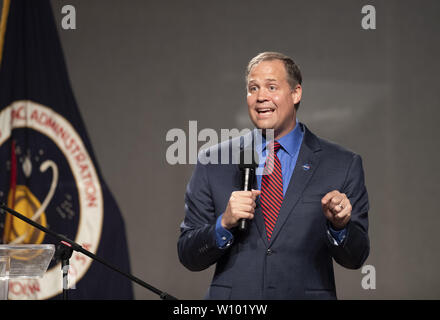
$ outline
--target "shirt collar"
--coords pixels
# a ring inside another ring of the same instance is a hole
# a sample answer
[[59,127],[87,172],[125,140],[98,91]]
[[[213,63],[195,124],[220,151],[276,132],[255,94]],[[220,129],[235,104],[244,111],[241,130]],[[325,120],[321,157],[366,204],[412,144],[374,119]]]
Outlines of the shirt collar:
[[[295,155],[299,147],[302,140],[303,133],[303,129],[302,126],[298,120],[296,122],[295,128],[289,132],[289,133],[277,140],[280,144],[283,149],[291,156]],[[264,153],[265,151],[268,143],[265,138],[266,137],[262,137],[262,144],[263,148],[257,150],[262,150]]]

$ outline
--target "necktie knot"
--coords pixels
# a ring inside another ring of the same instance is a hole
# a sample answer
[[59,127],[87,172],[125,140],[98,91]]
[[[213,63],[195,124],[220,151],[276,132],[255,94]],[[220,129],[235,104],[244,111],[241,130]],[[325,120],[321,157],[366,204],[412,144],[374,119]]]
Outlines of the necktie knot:
[[280,143],[279,142],[275,140],[272,144],[272,141],[269,145],[269,149],[271,152],[273,147],[273,152],[276,154],[281,147]]

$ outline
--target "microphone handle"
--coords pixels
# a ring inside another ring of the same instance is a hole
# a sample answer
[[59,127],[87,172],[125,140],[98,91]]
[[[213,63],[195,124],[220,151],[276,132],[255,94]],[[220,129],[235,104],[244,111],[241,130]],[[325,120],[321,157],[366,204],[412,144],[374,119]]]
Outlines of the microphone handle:
[[[245,191],[249,191],[250,180],[251,170],[250,168],[245,168],[244,171],[244,186],[243,190]],[[245,218],[239,220],[239,230],[242,231],[246,231],[247,229],[248,223],[247,219],[243,219]]]
[[248,225],[247,219],[244,219],[244,218],[240,220],[239,223],[239,230],[242,231],[246,231],[247,229],[247,223]]

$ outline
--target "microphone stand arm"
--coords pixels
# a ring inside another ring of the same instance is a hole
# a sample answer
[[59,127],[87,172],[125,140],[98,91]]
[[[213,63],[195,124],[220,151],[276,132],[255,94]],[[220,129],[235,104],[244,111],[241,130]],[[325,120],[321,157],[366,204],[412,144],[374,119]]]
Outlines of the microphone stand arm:
[[[117,268],[103,259],[88,251],[78,244],[63,235],[54,232],[46,228],[8,207],[4,203],[0,202],[0,211],[5,211],[49,235],[55,238],[62,245],[68,248],[67,254],[63,254],[62,261],[63,259],[63,272],[67,263],[68,266],[68,261],[70,257],[68,253],[72,251],[76,251],[81,253],[113,270],[126,277],[132,281],[149,290],[158,295],[163,300],[178,300],[175,297],[152,286],[138,278]],[[67,297],[67,292],[63,291],[63,295],[66,300]],[[64,290],[67,290],[68,289],[63,286]]]

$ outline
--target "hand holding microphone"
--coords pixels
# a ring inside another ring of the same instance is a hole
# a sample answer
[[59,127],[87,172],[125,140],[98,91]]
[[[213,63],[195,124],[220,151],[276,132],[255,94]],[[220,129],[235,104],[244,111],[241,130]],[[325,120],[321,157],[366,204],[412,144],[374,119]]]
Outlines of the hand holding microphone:
[[226,210],[223,215],[221,223],[224,228],[229,229],[237,226],[242,219],[246,219],[251,220],[254,218],[254,212],[256,205],[255,201],[257,197],[261,194],[261,190],[252,190],[250,191],[236,191],[232,192],[231,196],[228,203]]
[[229,229],[238,226],[240,231],[246,231],[248,223],[247,220],[252,220],[254,217],[254,213],[256,205],[256,198],[261,194],[260,190],[251,189],[255,181],[255,172],[258,165],[258,156],[252,147],[243,149],[240,153],[240,161],[238,166],[241,173],[243,191],[236,191],[231,194],[226,210],[223,215],[221,223],[224,228]]

